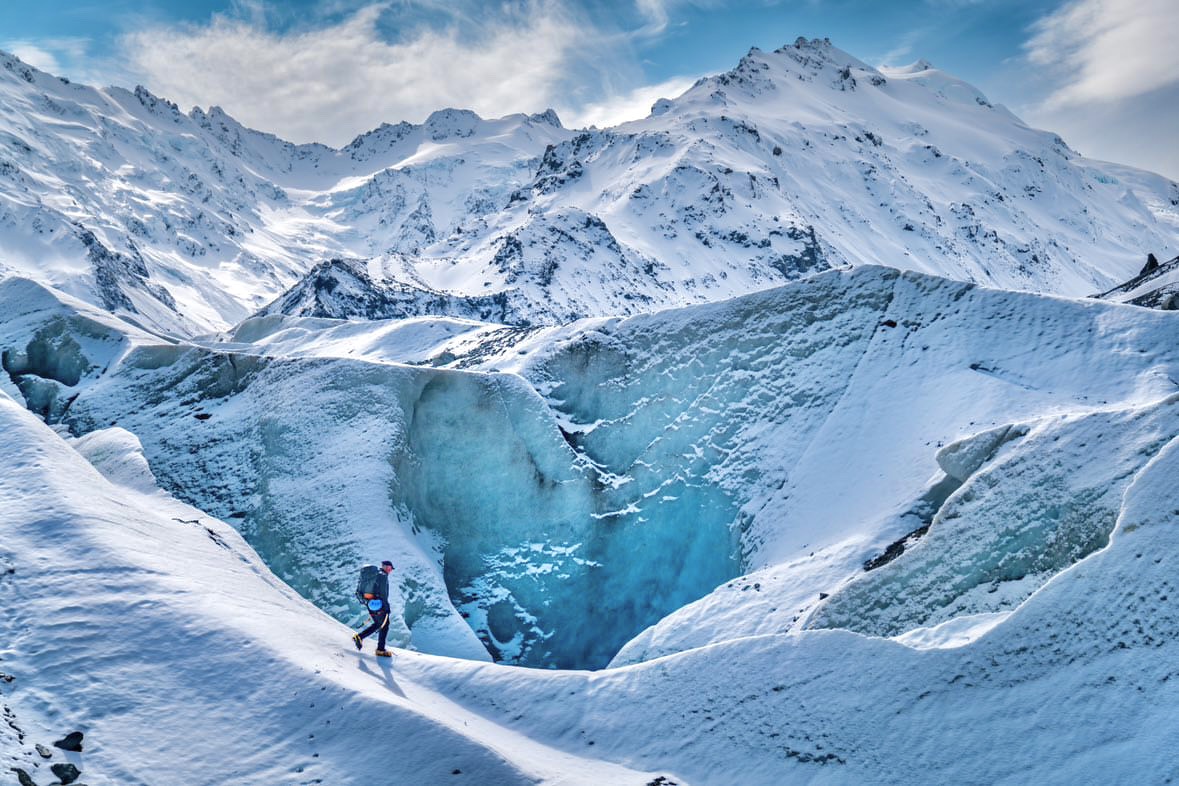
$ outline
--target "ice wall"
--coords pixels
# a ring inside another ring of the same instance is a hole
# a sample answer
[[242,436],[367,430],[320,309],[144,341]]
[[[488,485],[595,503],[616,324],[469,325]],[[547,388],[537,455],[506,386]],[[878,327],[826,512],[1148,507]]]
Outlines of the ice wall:
[[894,636],[921,626],[932,626],[960,616],[1012,610],[1062,570],[1108,544],[1129,482],[1175,435],[1179,417],[1179,396],[1138,407],[1044,419],[978,471],[969,470],[968,481],[947,500],[934,519],[928,533],[900,558],[851,582],[817,610],[808,625],[817,628],[844,628],[881,636]]
[[[388,557],[397,564],[393,640],[431,651],[538,666],[602,666],[636,632],[740,572],[731,531],[736,504],[715,488],[671,488],[656,514],[615,508],[610,475],[573,450],[543,399],[520,376],[429,369],[331,358],[280,358],[182,345],[150,343],[133,346],[111,371],[80,386],[60,414],[76,435],[117,425],[139,436],[154,472],[165,487],[209,513],[236,525],[282,579],[341,620],[359,616],[350,594],[357,565]],[[53,383],[64,363],[93,366],[82,349],[80,328],[55,316],[8,339],[11,377],[22,390]]]

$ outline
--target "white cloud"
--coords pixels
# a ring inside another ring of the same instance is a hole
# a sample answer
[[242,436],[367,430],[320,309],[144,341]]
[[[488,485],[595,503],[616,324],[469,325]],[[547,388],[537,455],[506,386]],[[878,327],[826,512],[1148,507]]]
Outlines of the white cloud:
[[631,120],[644,118],[648,115],[653,104],[660,98],[676,98],[690,87],[696,80],[688,77],[676,77],[656,84],[638,87],[628,92],[601,100],[576,109],[566,109],[562,111],[562,117],[568,126],[585,127],[593,125],[603,128]]
[[368,5],[342,21],[279,33],[267,27],[260,12],[243,17],[215,16],[208,25],[156,27],[126,34],[120,43],[124,62],[150,89],[185,106],[217,104],[246,125],[274,132],[293,141],[319,141],[338,145],[384,121],[421,121],[430,111],[449,106],[469,108],[486,116],[545,109],[569,92],[564,87],[575,64],[585,65],[600,60],[601,41],[596,32],[555,2],[537,1],[500,12],[498,19],[484,19],[478,36],[463,36],[456,25],[441,29],[422,29],[407,39],[389,42],[377,27],[382,15],[391,9],[384,5]]
[[87,39],[78,37],[61,37],[37,39],[13,39],[0,41],[0,48],[16,56],[26,63],[42,71],[55,75],[61,75],[68,69],[76,73],[78,64],[85,60],[89,43]]
[[635,5],[640,14],[655,28],[661,30],[667,26],[670,17],[669,6],[672,0],[635,0]]
[[893,47],[884,53],[874,58],[879,66],[894,66],[908,63],[907,59],[912,58],[915,46],[929,31],[923,29],[910,31],[899,38]]
[[1034,36],[1025,44],[1030,61],[1052,71],[1061,82],[1047,100],[1047,107],[1079,106],[1089,101],[1113,101],[1149,93],[1179,81],[1179,49],[1174,40],[1179,28],[1179,3],[1174,0],[1073,0],[1034,24]]
[[1087,156],[1134,165],[1175,178],[1179,177],[1179,148],[1173,142],[1179,130],[1179,49],[1172,40],[1179,29],[1179,4],[1171,0],[1069,0],[1034,25],[1024,51],[1035,70],[1025,75],[1027,101],[1019,113],[1033,124],[1060,133],[1068,143]]
[[59,62],[52,52],[32,42],[18,41],[3,42],[0,47],[14,55],[24,62],[42,71],[53,74],[61,74],[61,67]]
[[1113,102],[1092,102],[1085,104],[1046,107],[1042,105],[1027,108],[1020,113],[1033,125],[1058,132],[1073,147],[1086,156],[1126,164],[1157,172],[1179,182],[1179,146],[1173,142],[1179,130],[1179,83],[1162,89]]

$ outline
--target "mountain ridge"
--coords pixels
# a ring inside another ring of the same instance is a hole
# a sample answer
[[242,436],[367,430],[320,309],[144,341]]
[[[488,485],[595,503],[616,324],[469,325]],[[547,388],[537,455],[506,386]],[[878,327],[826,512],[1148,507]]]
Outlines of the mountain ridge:
[[[315,266],[332,259],[369,259],[373,292],[425,290],[382,316],[429,315],[436,302],[509,304],[494,318],[516,324],[554,324],[588,316],[623,315],[726,298],[774,286],[834,266],[883,264],[1006,288],[1082,296],[1129,279],[1147,249],[1170,256],[1179,244],[1179,185],[1158,175],[1082,158],[1054,134],[1033,130],[971,86],[929,66],[877,70],[821,39],[800,39],[773,52],[751,49],[731,71],[701,79],[680,97],[658,100],[647,117],[606,129],[565,130],[553,111],[486,120],[464,109],[439,109],[422,124],[383,124],[338,149],[315,143],[296,145],[240,124],[220,108],[182,110],[144,88],[89,88],[42,73],[7,54],[0,58],[7,142],[0,154],[0,274],[28,275],[162,332],[185,336],[227,328],[299,288]],[[334,315],[351,315],[341,301]]]

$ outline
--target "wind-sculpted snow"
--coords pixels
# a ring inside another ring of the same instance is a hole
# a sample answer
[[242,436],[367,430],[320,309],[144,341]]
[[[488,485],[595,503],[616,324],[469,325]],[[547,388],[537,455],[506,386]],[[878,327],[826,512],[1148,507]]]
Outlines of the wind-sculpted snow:
[[1107,545],[1119,512],[1124,491],[1139,470],[1179,432],[1179,396],[1143,407],[1094,412],[1082,415],[1055,415],[1038,424],[969,478],[939,510],[928,533],[901,558],[869,573],[838,592],[811,617],[809,627],[845,628],[883,636],[895,635],[924,626],[932,626],[960,616],[1010,610],[1067,566]]
[[[13,533],[0,547],[0,592],[20,592],[6,630],[5,673],[17,673],[16,690],[0,683],[0,699],[24,733],[47,737],[62,717],[104,745],[85,765],[132,782],[167,780],[143,760],[192,762],[197,782],[346,781],[380,764],[352,746],[374,716],[412,747],[397,755],[404,780],[429,783],[455,768],[495,782],[570,777],[587,782],[660,782],[612,763],[692,783],[836,782],[1164,781],[1174,777],[1174,598],[1175,479],[1179,466],[1179,326],[1174,313],[989,290],[911,273],[865,267],[720,304],[525,332],[452,320],[360,324],[267,316],[202,345],[161,343],[25,281],[0,284],[0,300],[18,316],[0,323],[6,357],[43,357],[8,370],[6,389],[23,389],[41,374],[81,368],[68,404],[47,414],[83,434],[74,444],[118,489],[100,481],[48,431],[0,400],[8,450],[0,517]],[[396,640],[424,649],[533,665],[599,665],[642,626],[672,612],[631,640],[602,673],[517,669],[398,653],[391,696],[385,672],[349,673],[346,632],[287,592],[218,518],[234,521],[277,574],[341,618],[359,560],[394,559]],[[107,571],[73,579],[92,588],[63,610],[55,577],[63,550]],[[193,635],[207,658],[182,657],[164,671],[148,668],[138,643],[157,653]],[[224,738],[227,702],[268,720]],[[56,676],[78,673],[83,641],[102,656],[81,688]],[[153,491],[152,476],[205,508],[191,509]],[[31,767],[30,735],[5,760]],[[256,689],[245,693],[217,682],[229,670]],[[68,342],[100,327],[121,339]],[[214,744],[229,771],[205,774]],[[64,325],[47,343],[45,325]]]
[[[287,590],[227,525],[153,490],[134,436],[118,429],[97,431],[70,447],[0,392],[0,425],[9,442],[0,459],[0,593],[8,613],[0,617],[4,646],[0,762],[45,776],[35,747],[76,728],[85,731],[83,754],[52,753],[79,763],[87,782],[152,783],[360,783],[380,773],[407,784],[469,779],[482,783],[728,784],[739,771],[742,783],[1146,782],[1162,783],[1177,776],[1172,708],[1177,700],[1175,582],[1169,556],[1179,550],[1174,480],[1179,472],[1179,441],[1160,444],[1124,485],[1108,545],[1056,576],[981,638],[956,646],[916,647],[845,631],[811,630],[728,641],[650,663],[595,673],[513,669],[397,652],[391,669],[344,649],[348,632]],[[1104,425],[1087,418],[1064,428],[1074,433],[1104,434]],[[1174,395],[1158,402],[1175,426]],[[381,745],[359,745],[376,727],[382,731]]]
[[[116,424],[138,435],[153,471],[167,489],[237,526],[279,576],[341,620],[357,613],[348,601],[357,563],[388,557],[398,565],[395,640],[427,651],[532,665],[595,666],[629,663],[742,636],[830,624],[891,636],[970,614],[1005,612],[1108,538],[1125,483],[1175,431],[1172,407],[1161,404],[1179,378],[1175,315],[1121,306],[1008,293],[892,269],[825,273],[802,283],[726,302],[626,319],[591,320],[558,329],[517,330],[456,320],[355,323],[270,316],[251,321],[223,340],[179,345],[139,342],[56,413],[77,435]],[[30,315],[5,332],[5,351],[24,354],[43,324]],[[22,390],[40,379],[35,369],[15,366],[8,374]],[[45,309],[46,323],[60,316],[61,305]]]
[[[1179,185],[1151,173],[1084,159],[1053,134],[1031,129],[968,85],[928,66],[878,71],[823,40],[801,40],[770,53],[754,49],[731,71],[701,80],[683,95],[658,101],[647,118],[608,129],[566,130],[552,112],[485,120],[465,110],[441,109],[421,124],[384,124],[340,149],[291,143],[243,127],[216,107],[187,112],[144,89],[93,88],[67,83],[0,52],[0,120],[7,142],[0,153],[0,275],[20,274],[52,285],[159,332],[188,336],[226,328],[257,312],[364,318],[427,315],[459,316],[522,325],[555,325],[583,317],[628,315],[731,298],[846,265],[889,264],[972,282],[1078,296],[1102,291],[1129,278],[1148,250],[1173,257],[1179,235]],[[332,261],[354,260],[368,271],[360,276]]]

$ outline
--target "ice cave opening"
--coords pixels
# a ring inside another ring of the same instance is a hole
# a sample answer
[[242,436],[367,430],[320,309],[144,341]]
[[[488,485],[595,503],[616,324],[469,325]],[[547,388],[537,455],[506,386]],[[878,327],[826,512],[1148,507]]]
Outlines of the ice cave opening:
[[415,527],[430,529],[443,539],[444,580],[452,602],[496,660],[525,666],[555,668],[601,668],[637,633],[742,572],[736,530],[737,506],[725,493],[690,475],[668,478],[615,475],[576,449],[576,441],[558,430],[543,406],[520,406],[518,396],[537,396],[521,379],[445,373],[434,376],[417,397],[408,418],[405,449],[396,452],[394,503]]

